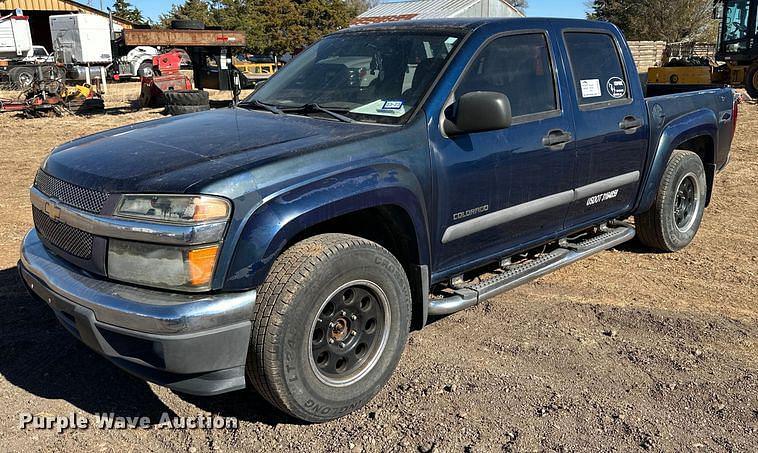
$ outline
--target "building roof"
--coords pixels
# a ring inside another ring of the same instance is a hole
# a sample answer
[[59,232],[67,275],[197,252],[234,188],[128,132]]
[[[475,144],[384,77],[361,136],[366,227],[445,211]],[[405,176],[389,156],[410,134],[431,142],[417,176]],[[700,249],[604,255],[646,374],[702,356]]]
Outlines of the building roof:
[[[41,11],[84,12],[108,17],[108,13],[88,5],[72,0],[0,0],[0,10],[13,10],[17,8],[27,11]],[[137,25],[133,22],[119,17],[114,16],[114,20],[122,25]]]
[[[434,19],[455,17],[483,0],[412,0],[410,1],[381,3],[361,14],[351,21],[351,25],[362,25],[402,20]],[[505,0],[488,0],[494,2],[499,2],[506,8],[512,11],[515,17],[524,17],[522,13]]]

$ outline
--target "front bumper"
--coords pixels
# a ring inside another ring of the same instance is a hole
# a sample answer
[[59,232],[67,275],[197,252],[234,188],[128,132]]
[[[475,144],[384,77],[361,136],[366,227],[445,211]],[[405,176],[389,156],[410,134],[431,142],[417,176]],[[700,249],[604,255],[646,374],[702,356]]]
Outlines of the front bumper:
[[30,291],[48,304],[64,327],[88,346],[125,370],[141,378],[186,393],[201,395],[212,395],[245,388],[245,364],[250,337],[252,312],[257,292],[209,294],[179,294],[147,289],[111,282],[92,276],[50,253],[43,245],[35,229],[31,230],[22,242],[19,272]]

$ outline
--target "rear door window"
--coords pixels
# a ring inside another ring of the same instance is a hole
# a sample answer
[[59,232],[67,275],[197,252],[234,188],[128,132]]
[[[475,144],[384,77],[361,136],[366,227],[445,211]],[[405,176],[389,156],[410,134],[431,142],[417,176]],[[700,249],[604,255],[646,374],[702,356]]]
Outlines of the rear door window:
[[612,36],[604,33],[578,32],[566,32],[565,40],[573,74],[575,87],[579,104],[583,106],[592,104],[626,100],[630,97],[628,85],[624,69],[616,43]]

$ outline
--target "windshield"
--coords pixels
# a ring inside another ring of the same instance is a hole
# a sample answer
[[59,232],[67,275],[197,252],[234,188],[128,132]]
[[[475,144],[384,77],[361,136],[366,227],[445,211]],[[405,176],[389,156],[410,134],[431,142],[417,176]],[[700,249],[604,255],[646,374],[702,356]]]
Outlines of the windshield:
[[[747,40],[749,31],[749,15],[751,0],[731,0],[727,2],[724,35],[724,40],[728,43],[726,51],[735,52],[746,49],[748,44]],[[742,42],[734,42],[736,41],[744,41]]]
[[307,113],[326,118],[332,118],[320,110],[302,108],[315,105],[343,115],[353,120],[390,124],[398,124],[406,120],[442,69],[446,60],[461,37],[445,33],[415,33],[395,31],[382,31],[342,33],[325,38],[309,48],[282,69],[263,86],[247,99],[247,103],[256,101],[277,107],[285,112],[300,108],[303,114]]

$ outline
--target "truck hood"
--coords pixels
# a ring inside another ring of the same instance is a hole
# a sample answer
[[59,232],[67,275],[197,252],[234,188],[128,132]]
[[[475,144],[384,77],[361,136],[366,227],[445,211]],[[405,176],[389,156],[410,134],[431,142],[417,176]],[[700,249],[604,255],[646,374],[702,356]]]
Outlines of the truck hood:
[[321,149],[379,133],[383,128],[379,126],[347,123],[289,115],[275,115],[265,112],[227,108],[151,121],[109,130],[69,142],[53,150],[42,168],[53,176],[80,186],[109,193],[144,192],[182,193],[192,186],[202,182],[210,182],[225,175],[274,160]]

